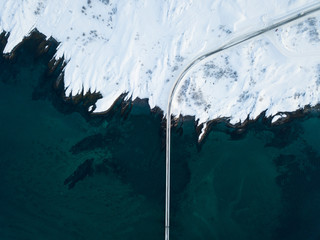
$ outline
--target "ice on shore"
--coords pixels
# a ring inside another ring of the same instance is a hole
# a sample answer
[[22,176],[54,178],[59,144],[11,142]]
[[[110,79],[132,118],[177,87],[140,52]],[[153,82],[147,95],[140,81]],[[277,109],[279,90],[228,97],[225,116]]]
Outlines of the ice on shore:
[[[67,64],[64,70],[66,95],[76,95],[82,92],[100,92],[103,97],[96,104],[95,112],[107,111],[122,93],[128,93],[127,98],[148,98],[151,109],[157,105],[166,113],[169,94],[174,82],[182,71],[195,57],[218,47],[234,35],[264,26],[274,19],[287,13],[319,1],[293,0],[249,0],[159,1],[154,0],[142,1],[129,0],[125,1],[99,0],[0,0],[0,32],[5,31],[11,33],[3,53],[10,53],[32,30],[36,29],[48,37],[54,37],[59,43],[55,59],[64,58]],[[279,112],[294,111],[307,105],[315,106],[320,101],[320,13],[314,14],[270,32],[226,51],[211,57],[191,70],[181,85],[173,102],[173,114],[195,115],[199,123],[221,117],[230,118],[231,123],[243,122],[247,118],[254,119],[265,110],[267,116],[272,116]]]

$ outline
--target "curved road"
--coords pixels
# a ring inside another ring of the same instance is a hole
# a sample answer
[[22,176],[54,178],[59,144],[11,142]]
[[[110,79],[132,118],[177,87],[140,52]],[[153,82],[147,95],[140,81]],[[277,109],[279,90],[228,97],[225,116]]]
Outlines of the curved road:
[[259,30],[247,33],[243,35],[234,38],[225,44],[214,50],[200,56],[191,62],[179,76],[175,82],[171,91],[168,101],[167,112],[166,135],[166,186],[165,209],[165,240],[169,240],[170,214],[170,160],[171,126],[171,107],[173,98],[176,92],[178,86],[184,77],[191,68],[201,62],[208,57],[246,41],[288,23],[311,14],[315,12],[320,10],[320,1],[300,9],[275,21],[267,26]]

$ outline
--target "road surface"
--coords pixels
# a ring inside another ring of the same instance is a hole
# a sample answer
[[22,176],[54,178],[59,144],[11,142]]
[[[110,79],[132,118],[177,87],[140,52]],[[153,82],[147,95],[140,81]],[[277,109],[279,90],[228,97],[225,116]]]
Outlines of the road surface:
[[307,6],[280,18],[270,23],[266,26],[260,29],[235,37],[225,44],[219,47],[214,50],[204,54],[198,57],[189,64],[181,73],[175,82],[169,96],[167,108],[166,138],[166,181],[165,214],[165,240],[169,240],[170,218],[170,154],[171,132],[171,109],[172,101],[176,92],[177,88],[184,77],[190,69],[212,55],[235,46],[241,43],[251,39],[269,31],[291,22],[293,21],[311,14],[317,11],[320,11],[320,2],[318,2]]

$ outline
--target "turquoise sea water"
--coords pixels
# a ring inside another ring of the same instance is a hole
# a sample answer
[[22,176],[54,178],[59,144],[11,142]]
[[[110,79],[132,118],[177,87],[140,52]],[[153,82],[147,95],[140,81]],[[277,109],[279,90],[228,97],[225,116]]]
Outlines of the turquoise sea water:
[[[17,50],[15,59],[0,58],[0,94],[1,98],[0,141],[0,239],[138,239],[164,239],[164,205],[165,155],[163,143],[162,115],[151,112],[144,102],[135,103],[125,119],[117,108],[107,115],[91,117],[82,110],[81,103],[76,106],[63,101],[62,97],[51,87],[58,73],[48,75],[48,62],[54,52],[54,45],[47,54],[36,55],[37,44],[33,41],[27,41]],[[193,121],[184,122],[182,127],[173,128],[172,149],[172,170],[171,239],[320,239],[320,152],[319,147],[320,121],[319,114],[313,113],[280,126],[272,127],[264,120],[249,124],[246,130],[240,134],[223,124],[215,125],[203,144],[199,146],[196,142],[197,138]]]

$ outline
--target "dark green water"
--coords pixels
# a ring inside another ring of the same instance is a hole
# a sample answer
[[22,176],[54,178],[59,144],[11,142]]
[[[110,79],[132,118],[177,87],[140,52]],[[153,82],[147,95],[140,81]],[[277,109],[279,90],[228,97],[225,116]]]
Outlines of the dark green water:
[[[78,107],[63,102],[51,86],[56,74],[48,75],[47,64],[54,52],[54,48],[47,54],[39,56],[35,54],[36,44],[28,41],[18,49],[14,60],[0,59],[0,94],[1,98],[0,141],[0,239],[60,239],[164,239],[164,206],[165,154],[162,147],[161,115],[150,112],[146,103],[135,104],[127,119],[123,118],[117,109],[107,116],[90,118]],[[238,134],[222,124],[215,126],[202,146],[197,146],[194,123],[190,121],[173,130],[172,149],[172,192],[171,239],[320,239],[320,156],[319,151],[320,118],[316,113],[277,127],[270,127],[262,121],[250,124],[244,134]]]

